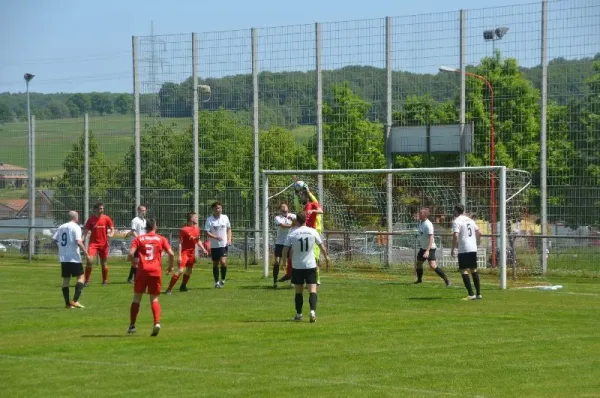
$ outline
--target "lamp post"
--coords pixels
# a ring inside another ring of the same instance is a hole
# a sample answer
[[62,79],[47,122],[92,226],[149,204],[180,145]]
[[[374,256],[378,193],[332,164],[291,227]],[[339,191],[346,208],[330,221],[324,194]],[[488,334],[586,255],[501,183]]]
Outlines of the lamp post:
[[[491,83],[483,76],[470,72],[465,72],[465,75],[478,79],[486,83],[490,94],[490,145],[489,149],[490,163],[491,166],[495,166],[495,141],[494,118],[494,92]],[[492,266],[496,267],[496,240],[495,236],[496,230],[496,219],[497,211],[496,213],[495,180],[495,173],[492,173],[490,198],[491,210],[492,240]],[[461,70],[445,66],[440,66],[439,70],[443,72],[449,72],[462,73]]]
[[28,132],[28,143],[29,165],[29,224],[28,243],[29,241],[28,250],[28,261],[31,262],[35,248],[35,241],[34,243],[35,233],[34,229],[35,223],[35,146],[35,140],[33,136],[34,132],[33,131],[30,105],[29,84],[34,77],[34,75],[30,73],[25,73],[24,77],[26,84],[27,106]]

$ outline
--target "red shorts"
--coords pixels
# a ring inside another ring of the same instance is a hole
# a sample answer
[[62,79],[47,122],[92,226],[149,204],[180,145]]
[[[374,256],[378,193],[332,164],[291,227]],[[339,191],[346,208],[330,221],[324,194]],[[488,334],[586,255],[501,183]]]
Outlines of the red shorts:
[[182,252],[181,255],[181,261],[179,265],[180,270],[181,269],[186,268],[193,268],[196,261],[195,254],[195,253],[191,252],[193,253]]
[[108,258],[109,252],[109,246],[108,244],[104,245],[100,245],[92,243],[90,243],[88,249],[88,254],[89,258],[93,258],[97,255],[99,256],[101,260],[104,260]]
[[153,276],[146,273],[138,271],[138,272],[135,278],[134,288],[134,292],[139,294],[146,293],[146,292],[151,295],[159,295],[161,291],[162,275]]

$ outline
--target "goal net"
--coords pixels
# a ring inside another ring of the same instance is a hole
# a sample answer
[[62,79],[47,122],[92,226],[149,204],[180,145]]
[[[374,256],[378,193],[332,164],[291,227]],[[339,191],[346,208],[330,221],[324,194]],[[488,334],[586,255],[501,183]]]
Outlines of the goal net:
[[[452,235],[451,230],[454,206],[463,202],[467,214],[476,221],[482,234],[478,251],[479,266],[483,268],[498,267],[500,271],[500,282],[503,289],[506,285],[506,269],[509,246],[507,234],[511,220],[519,220],[525,212],[530,199],[531,174],[525,171],[496,166],[492,167],[390,169],[382,170],[269,170],[263,172],[262,217],[262,242],[264,277],[269,275],[274,234],[273,219],[278,214],[280,203],[287,203],[291,212],[298,212],[303,208],[295,189],[295,181],[303,181],[319,201],[323,209],[321,233],[330,256],[330,271],[343,272],[365,270],[412,273],[418,249],[417,243],[418,211],[425,206],[430,210],[430,220],[434,223],[438,265],[445,267],[456,267],[456,261],[450,254]],[[319,189],[318,175],[322,175],[322,189]]]

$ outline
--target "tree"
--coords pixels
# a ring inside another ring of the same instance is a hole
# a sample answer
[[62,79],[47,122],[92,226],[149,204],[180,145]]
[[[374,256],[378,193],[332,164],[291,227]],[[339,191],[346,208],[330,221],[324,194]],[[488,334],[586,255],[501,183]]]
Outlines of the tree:
[[[85,168],[84,161],[84,134],[72,145],[71,149],[67,154],[63,162],[64,174],[58,179],[56,193],[53,199],[53,205],[56,210],[55,215],[57,222],[68,221],[68,210],[75,210],[81,213],[83,212],[84,200],[83,201],[84,191]],[[90,200],[106,198],[107,190],[110,186],[114,186],[113,176],[115,171],[109,165],[100,149],[94,134],[90,131],[89,136],[89,168]]]
[[1,102],[0,103],[0,123],[3,123],[11,121],[14,117],[12,110],[5,103]]
[[92,110],[100,114],[100,115],[109,114],[113,112],[113,103],[108,93],[92,93],[91,98],[91,106]]
[[78,108],[78,114],[82,114],[92,111],[91,100],[90,95],[81,93],[77,93],[70,96],[67,101],[67,106],[72,110],[72,114],[74,108]]
[[48,107],[48,111],[49,115],[48,116],[55,119],[59,119],[68,117],[72,114],[66,104],[58,100],[54,99],[50,101]]
[[125,115],[131,113],[133,109],[133,103],[131,95],[127,94],[119,94],[115,99],[114,104],[114,108],[117,113]]
[[382,124],[368,121],[368,115],[371,105],[352,92],[347,83],[331,86],[332,98],[323,105],[323,143],[326,168],[354,169],[361,168],[381,168],[385,166],[385,157],[383,151],[384,138]]

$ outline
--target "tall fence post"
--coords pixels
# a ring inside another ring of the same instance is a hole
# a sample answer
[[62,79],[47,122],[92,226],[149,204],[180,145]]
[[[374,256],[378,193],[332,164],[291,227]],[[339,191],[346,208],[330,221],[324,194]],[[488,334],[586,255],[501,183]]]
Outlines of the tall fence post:
[[500,250],[500,256],[499,260],[500,264],[500,289],[507,289],[507,205],[506,201],[507,197],[506,195],[507,191],[507,171],[505,166],[502,166],[499,173],[500,185],[499,199],[500,227],[500,242],[499,246]]
[[141,203],[141,152],[140,129],[140,92],[139,71],[138,48],[138,37],[134,36],[132,38],[132,49],[133,71],[133,82],[134,104],[134,135],[135,157],[135,203],[136,209]]
[[28,260],[30,262],[32,261],[35,251],[35,226],[36,224],[35,219],[36,209],[35,205],[36,201],[36,187],[35,178],[36,174],[35,169],[35,130],[36,126],[35,119],[35,115],[31,115],[30,119],[29,150],[29,185],[29,232],[28,237],[29,241]]
[[[252,27],[251,34],[252,68],[253,98],[253,141],[254,147],[253,151],[254,159],[254,170],[253,172],[254,182],[254,255],[253,264],[257,264],[259,255],[260,247],[260,187],[259,164],[259,106],[258,102],[259,98],[258,85],[258,69],[257,46],[257,29]],[[264,224],[268,225],[268,220],[263,220]]]
[[199,214],[199,137],[198,133],[199,125],[199,104],[198,81],[198,38],[197,33],[192,33],[192,77],[193,99],[193,112],[192,116],[193,126],[193,142],[194,164],[194,177],[193,186],[194,192],[193,205],[195,214]]
[[90,189],[89,170],[89,117],[87,113],[84,116],[84,204],[83,209],[82,218],[84,222],[89,218],[89,198],[90,194],[89,189]]
[[[466,115],[466,10],[460,9],[460,57],[459,61],[461,74],[460,81],[460,167],[465,167],[466,165],[465,131]],[[466,172],[460,172],[460,189],[461,195],[460,199],[463,206],[466,206]]]
[[[548,44],[548,0],[542,0],[541,47],[541,64],[542,70],[541,93],[540,126],[540,179],[541,185],[540,189],[541,213],[541,232],[542,236],[546,236],[547,226],[547,132],[547,96],[548,74],[548,62],[547,58]],[[547,268],[547,239],[542,237],[542,252],[541,256],[542,274],[546,276]]]
[[[390,143],[392,123],[392,43],[392,17],[386,17],[386,45],[385,49],[386,53],[386,122],[385,130],[386,158],[386,166],[389,170],[393,167],[392,154],[390,148]],[[386,182],[386,220],[388,237],[387,241],[386,250],[385,266],[389,268],[392,261],[393,236],[389,234],[393,231],[393,175],[388,172]]]
[[[323,124],[322,117],[323,97],[321,61],[322,57],[322,46],[321,23],[315,23],[315,59],[316,81],[317,92],[316,93],[316,116],[317,138],[317,166],[318,170],[323,170]],[[323,175],[319,173],[317,181],[317,191],[321,206],[324,206],[324,198]]]

